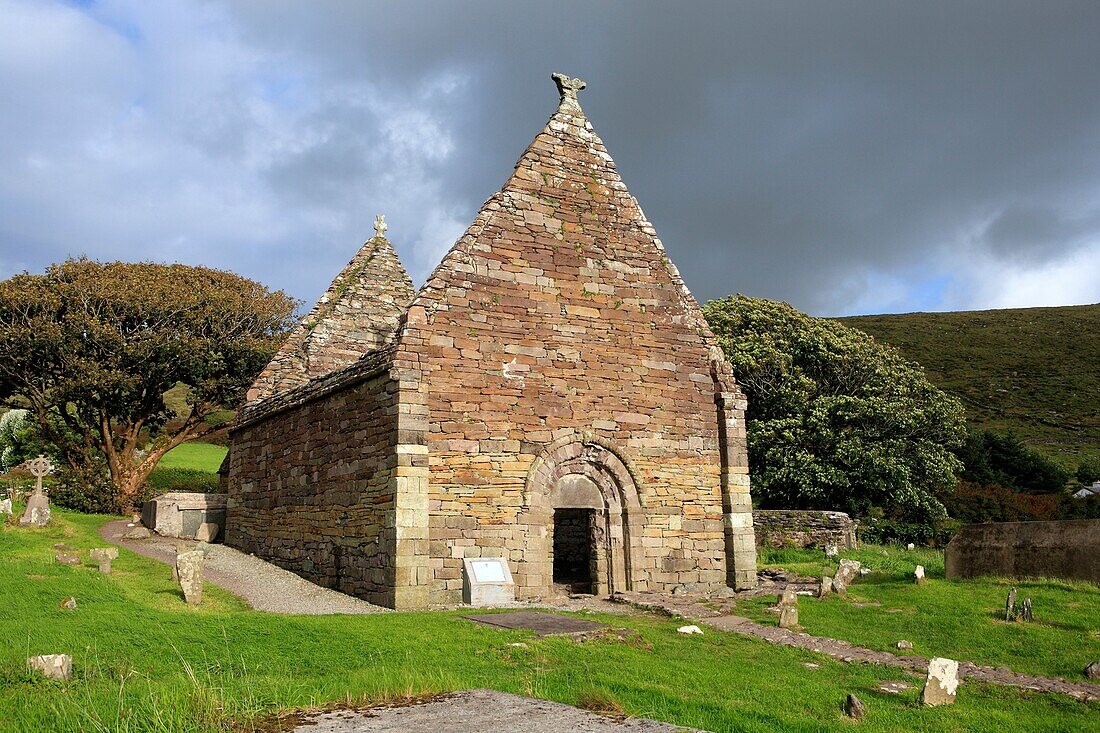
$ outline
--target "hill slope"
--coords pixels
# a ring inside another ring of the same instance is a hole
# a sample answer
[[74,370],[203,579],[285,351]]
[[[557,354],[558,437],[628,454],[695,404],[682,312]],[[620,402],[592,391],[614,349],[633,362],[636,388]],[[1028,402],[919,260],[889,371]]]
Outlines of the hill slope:
[[969,422],[977,428],[1017,432],[1023,440],[1070,469],[1075,468],[1085,455],[1100,456],[1100,304],[1095,305],[939,313],[918,313],[837,318],[846,325],[861,329],[878,340],[896,346],[906,358],[919,362],[934,383],[964,400]]

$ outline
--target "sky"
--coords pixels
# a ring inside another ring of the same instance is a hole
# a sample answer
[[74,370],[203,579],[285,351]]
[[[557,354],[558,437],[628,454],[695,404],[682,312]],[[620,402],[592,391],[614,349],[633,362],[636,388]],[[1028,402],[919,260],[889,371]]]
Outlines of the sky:
[[422,283],[557,107],[553,70],[586,79],[580,102],[698,300],[738,293],[783,300],[816,315],[1061,305],[1100,302],[1100,2],[544,2],[98,1],[0,0],[0,278],[70,257],[185,262],[236,271],[311,304],[369,235],[375,214],[386,214],[390,238],[417,285]]

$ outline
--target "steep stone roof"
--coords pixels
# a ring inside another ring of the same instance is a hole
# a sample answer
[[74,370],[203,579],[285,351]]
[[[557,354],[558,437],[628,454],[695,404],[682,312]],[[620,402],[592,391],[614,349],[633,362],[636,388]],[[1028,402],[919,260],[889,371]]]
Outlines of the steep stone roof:
[[410,278],[389,241],[380,234],[365,243],[296,328],[253,384],[246,396],[249,402],[265,399],[301,386],[314,379],[344,368],[388,343],[415,292]]
[[[560,99],[558,108],[515,165],[515,171],[499,192],[486,201],[468,229],[450,250],[411,303],[399,340],[401,350],[414,352],[420,344],[417,328],[453,307],[456,295],[460,303],[466,288],[478,283],[512,283],[527,293],[540,291],[547,297],[526,315],[534,320],[563,318],[584,317],[607,319],[640,318],[658,323],[682,324],[695,333],[708,350],[714,378],[726,389],[737,390],[732,375],[694,297],[666,254],[661,240],[619,175],[616,164],[582,110],[576,95],[585,82],[555,73]],[[550,277],[544,262],[559,261],[564,251],[575,254],[578,265],[573,285]]]

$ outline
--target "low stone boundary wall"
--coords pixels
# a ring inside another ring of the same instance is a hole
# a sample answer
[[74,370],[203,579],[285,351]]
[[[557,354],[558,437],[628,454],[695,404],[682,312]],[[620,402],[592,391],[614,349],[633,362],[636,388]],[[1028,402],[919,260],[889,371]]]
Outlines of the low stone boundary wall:
[[843,549],[854,549],[856,545],[856,522],[845,513],[829,511],[809,510],[754,510],[753,514],[756,542],[758,546],[777,548],[782,547],[823,547],[831,544]]
[[1041,577],[1090,581],[1100,584],[1100,519],[971,524],[963,526],[945,548],[946,578],[971,578],[985,576],[1033,578]]

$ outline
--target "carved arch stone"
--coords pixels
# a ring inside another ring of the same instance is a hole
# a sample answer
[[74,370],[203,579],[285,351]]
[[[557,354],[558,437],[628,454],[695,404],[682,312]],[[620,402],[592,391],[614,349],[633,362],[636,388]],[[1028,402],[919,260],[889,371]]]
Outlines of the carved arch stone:
[[[553,516],[555,508],[591,508],[595,513],[595,571],[593,575],[593,591],[602,596],[616,591],[641,589],[645,584],[641,574],[641,541],[644,510],[634,473],[625,459],[604,439],[588,434],[552,442],[534,461],[527,477],[524,495],[531,526],[544,530],[533,533],[535,540],[531,545],[532,560],[547,571],[538,575],[535,591],[539,595],[548,595],[552,588]],[[598,493],[592,491],[593,484]]]

